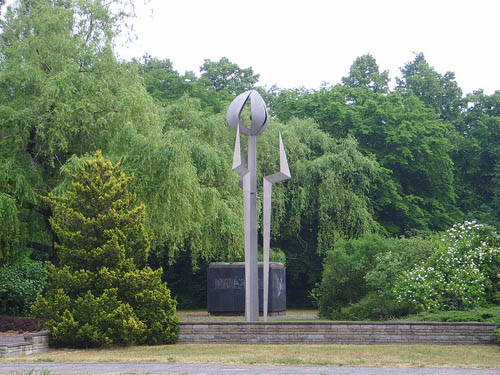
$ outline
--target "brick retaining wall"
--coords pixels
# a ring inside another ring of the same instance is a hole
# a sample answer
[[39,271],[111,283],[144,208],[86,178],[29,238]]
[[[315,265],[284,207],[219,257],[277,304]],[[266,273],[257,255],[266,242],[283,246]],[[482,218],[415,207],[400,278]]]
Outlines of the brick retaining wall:
[[[452,345],[495,344],[497,325],[492,323],[390,322],[258,322],[254,323],[240,322],[180,322],[180,334],[178,343],[184,344],[189,343],[268,344],[294,344],[298,343],[313,344],[445,344]],[[24,334],[24,342],[12,344],[0,345],[0,358],[22,356],[42,352],[48,350],[48,332],[43,332]]]
[[22,342],[15,343],[3,345],[0,345],[0,358],[14,357],[33,354],[43,352],[49,350],[48,340],[48,332],[37,332],[35,333],[28,333],[24,334],[24,341]]
[[471,344],[496,344],[496,323],[408,322],[326,322],[258,322],[254,323],[242,322],[181,322],[179,343],[191,343],[270,344],[292,344],[296,343],[317,344],[446,344],[450,345]]

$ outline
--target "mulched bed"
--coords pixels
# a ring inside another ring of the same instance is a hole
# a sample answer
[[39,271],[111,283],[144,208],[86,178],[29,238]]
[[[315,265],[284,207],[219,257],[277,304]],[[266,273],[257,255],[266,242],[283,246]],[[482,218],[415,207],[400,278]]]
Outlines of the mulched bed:
[[21,318],[5,315],[0,315],[0,332],[17,332],[19,333],[40,331],[41,329],[38,319],[34,318]]

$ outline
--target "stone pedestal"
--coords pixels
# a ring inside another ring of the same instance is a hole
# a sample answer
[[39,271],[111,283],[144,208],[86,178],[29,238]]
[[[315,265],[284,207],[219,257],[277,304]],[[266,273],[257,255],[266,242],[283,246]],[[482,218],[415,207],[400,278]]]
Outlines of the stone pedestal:
[[[245,313],[245,263],[213,263],[209,265],[207,273],[207,302],[208,312],[213,315],[241,315]],[[270,263],[269,280],[269,315],[285,314],[286,309],[286,269],[281,263]],[[263,266],[261,262],[258,264],[259,302],[259,313],[262,314],[263,310]]]

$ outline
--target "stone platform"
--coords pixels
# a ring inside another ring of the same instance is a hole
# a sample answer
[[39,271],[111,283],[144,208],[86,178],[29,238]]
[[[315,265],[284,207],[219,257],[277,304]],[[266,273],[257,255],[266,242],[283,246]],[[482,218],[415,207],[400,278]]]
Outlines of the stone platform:
[[49,349],[48,342],[48,332],[40,332],[20,334],[12,333],[0,333],[0,358],[15,357],[33,354],[46,351]]

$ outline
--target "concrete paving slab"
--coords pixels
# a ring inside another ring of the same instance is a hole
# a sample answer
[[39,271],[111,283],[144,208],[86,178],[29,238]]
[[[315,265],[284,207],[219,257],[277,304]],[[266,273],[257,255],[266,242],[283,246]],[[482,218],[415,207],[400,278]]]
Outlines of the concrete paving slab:
[[49,372],[50,374],[65,373],[92,374],[182,374],[205,375],[235,374],[240,375],[291,375],[295,374],[306,375],[500,375],[500,369],[474,369],[452,368],[410,368],[366,367],[330,366],[268,366],[185,364],[165,363],[6,363],[0,365],[0,373],[20,374],[29,372],[34,375],[38,372]]

